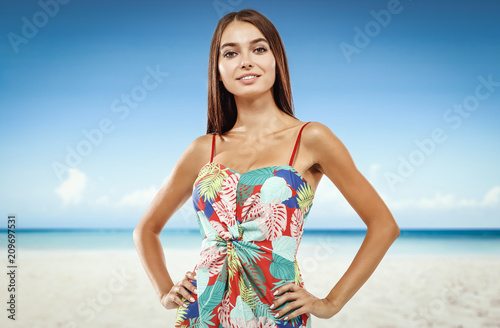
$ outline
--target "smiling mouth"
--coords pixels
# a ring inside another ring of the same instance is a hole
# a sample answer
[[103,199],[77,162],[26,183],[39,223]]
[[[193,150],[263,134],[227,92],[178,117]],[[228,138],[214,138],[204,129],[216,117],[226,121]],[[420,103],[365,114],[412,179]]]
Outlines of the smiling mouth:
[[238,80],[248,80],[259,77],[259,75],[250,75],[248,76],[243,77],[241,78],[236,79]]

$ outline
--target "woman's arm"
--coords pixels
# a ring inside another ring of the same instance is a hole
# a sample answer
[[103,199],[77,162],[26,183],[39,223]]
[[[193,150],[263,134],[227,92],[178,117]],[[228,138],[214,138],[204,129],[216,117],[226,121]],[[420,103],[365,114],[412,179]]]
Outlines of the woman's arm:
[[336,186],[367,226],[367,234],[359,250],[348,269],[326,297],[321,300],[293,282],[284,285],[276,289],[274,294],[278,297],[269,309],[276,309],[286,302],[290,302],[276,313],[277,318],[289,313],[284,320],[290,320],[304,313],[310,313],[320,318],[330,318],[340,311],[343,307],[370,277],[391,245],[399,235],[399,228],[392,215],[383,201],[371,185],[359,172],[346,148],[327,126],[317,122],[313,122],[303,129],[301,146],[308,159],[308,166],[315,169],[315,176],[319,172],[326,175]]
[[340,310],[364,284],[374,271],[391,245],[397,238],[400,233],[398,225],[384,202],[372,186],[357,169],[348,151],[344,145],[329,128],[315,121],[304,135],[304,143],[307,149],[311,149],[319,170],[327,176],[336,186],[367,226],[367,233],[361,246],[348,269],[331,291],[326,298],[335,311],[332,316]]
[[[168,179],[159,191],[139,221],[133,232],[133,239],[141,261],[150,280],[160,300],[169,292],[174,284],[167,270],[163,249],[159,237],[160,233],[167,222],[175,212],[179,210],[192,194],[192,187],[201,166],[209,160],[210,150],[209,139],[206,135],[197,138],[190,144],[181,156],[173,168]],[[186,290],[186,296],[189,296]]]

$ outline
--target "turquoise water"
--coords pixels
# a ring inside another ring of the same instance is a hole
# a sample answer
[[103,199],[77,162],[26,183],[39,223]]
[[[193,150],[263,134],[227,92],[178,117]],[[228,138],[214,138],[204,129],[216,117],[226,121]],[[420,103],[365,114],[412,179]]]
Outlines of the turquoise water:
[[[400,236],[389,250],[388,254],[495,254],[500,255],[500,230],[403,230]],[[132,229],[18,229],[16,233],[16,245],[18,249],[27,249],[31,248],[44,249],[135,249],[132,237]],[[299,251],[302,255],[311,252],[326,252],[333,256],[347,254],[351,255],[359,249],[366,232],[362,230],[305,230]],[[165,229],[160,236],[161,241],[164,248],[185,248],[200,249],[202,238],[198,230],[171,230]],[[0,246],[3,248],[7,246],[7,233],[5,229],[0,231]]]

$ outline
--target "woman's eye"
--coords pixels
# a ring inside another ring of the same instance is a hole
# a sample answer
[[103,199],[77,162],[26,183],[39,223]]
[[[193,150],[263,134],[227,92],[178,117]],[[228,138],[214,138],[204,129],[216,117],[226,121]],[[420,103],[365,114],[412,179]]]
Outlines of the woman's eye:
[[[232,51],[229,51],[225,53],[224,56],[225,57],[227,58],[228,56],[227,55],[232,53],[236,53]],[[234,56],[229,56],[229,58],[233,57]]]
[[[233,51],[229,51],[225,53],[224,52],[224,57],[229,58],[235,57],[233,56],[235,55],[228,56],[228,54],[235,54],[235,52]],[[263,47],[259,47],[255,49],[255,50],[259,52],[257,53],[262,53],[266,51],[267,51],[267,49]],[[263,51],[258,51],[260,50],[261,50]]]

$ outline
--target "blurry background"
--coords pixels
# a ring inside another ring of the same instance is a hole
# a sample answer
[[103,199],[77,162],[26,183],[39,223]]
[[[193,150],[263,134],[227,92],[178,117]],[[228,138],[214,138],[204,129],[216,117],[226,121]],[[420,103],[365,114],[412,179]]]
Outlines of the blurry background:
[[[369,280],[338,314],[329,320],[312,319],[313,328],[332,327],[497,327],[500,320],[500,287],[497,276],[500,269],[500,62],[500,3],[496,1],[412,1],[408,0],[336,1],[276,1],[224,0],[183,1],[5,0],[0,2],[0,196],[2,265],[6,269],[8,245],[15,245],[17,321],[7,319],[7,311],[0,319],[0,326],[31,327],[173,327],[176,312],[166,310],[159,302],[134,247],[132,231],[190,141],[206,133],[208,56],[212,35],[219,19],[229,12],[253,7],[269,18],[277,28],[285,45],[290,70],[296,117],[302,121],[318,121],[329,127],[346,145],[357,166],[384,199],[403,232]],[[297,257],[307,290],[318,297],[325,297],[349,266],[364,237],[366,226],[325,175],[318,186]],[[166,260],[173,281],[178,282],[198,261],[201,237],[191,199],[170,220],[161,234]],[[16,215],[16,241],[7,242],[7,215]],[[0,275],[1,297],[6,302],[9,275]]]

